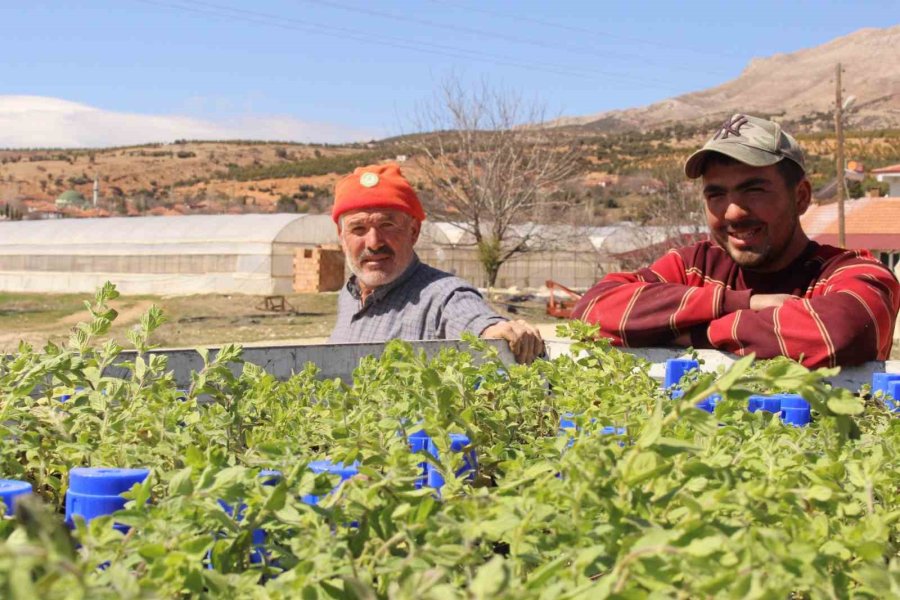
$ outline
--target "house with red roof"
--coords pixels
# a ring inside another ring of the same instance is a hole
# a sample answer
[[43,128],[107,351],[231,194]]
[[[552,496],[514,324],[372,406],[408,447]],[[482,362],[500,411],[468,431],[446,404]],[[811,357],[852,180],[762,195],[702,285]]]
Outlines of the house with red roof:
[[[845,201],[845,231],[846,247],[851,248],[867,249],[895,272],[900,271],[900,196],[896,197],[866,197]],[[837,202],[826,204],[812,204],[801,218],[801,224],[808,237],[820,243],[838,246],[838,231]]]

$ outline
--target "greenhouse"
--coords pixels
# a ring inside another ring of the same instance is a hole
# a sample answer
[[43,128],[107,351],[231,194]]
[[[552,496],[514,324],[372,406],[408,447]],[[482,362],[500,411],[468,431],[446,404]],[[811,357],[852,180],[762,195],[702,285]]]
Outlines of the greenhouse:
[[270,214],[248,214],[47,220],[0,223],[0,291],[77,293],[93,291],[109,279],[124,293],[155,294],[234,293],[265,295],[292,292],[295,250],[337,243],[336,231],[330,217],[322,215]]

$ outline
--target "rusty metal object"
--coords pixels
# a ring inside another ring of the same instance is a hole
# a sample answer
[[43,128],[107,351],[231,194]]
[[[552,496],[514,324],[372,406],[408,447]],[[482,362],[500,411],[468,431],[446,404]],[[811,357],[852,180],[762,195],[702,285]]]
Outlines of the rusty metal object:
[[[572,310],[582,295],[553,280],[547,280],[545,284],[550,293],[546,308],[546,313],[551,316],[558,318],[565,319],[571,318]],[[556,292],[560,292],[569,298],[557,299]]]

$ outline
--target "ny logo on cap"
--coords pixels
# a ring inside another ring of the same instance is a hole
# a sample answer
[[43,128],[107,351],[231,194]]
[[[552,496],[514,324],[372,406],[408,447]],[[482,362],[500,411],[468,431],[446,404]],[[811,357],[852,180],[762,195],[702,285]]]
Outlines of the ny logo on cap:
[[729,135],[733,135],[739,137],[741,136],[740,131],[741,127],[745,125],[749,122],[746,116],[738,114],[725,121],[720,128],[714,137],[713,140],[723,139],[727,139]]

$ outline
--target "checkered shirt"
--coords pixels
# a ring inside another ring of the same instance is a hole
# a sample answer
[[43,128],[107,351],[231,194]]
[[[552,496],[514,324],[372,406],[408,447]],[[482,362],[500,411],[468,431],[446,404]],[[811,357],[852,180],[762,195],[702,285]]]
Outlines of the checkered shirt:
[[412,263],[395,281],[375,289],[363,305],[356,277],[352,276],[339,294],[337,323],[329,339],[329,343],[353,343],[380,342],[392,339],[417,340],[442,339],[459,339],[462,333],[467,331],[479,336],[487,327],[506,320],[491,309],[476,289],[466,281],[422,263],[415,255]]

